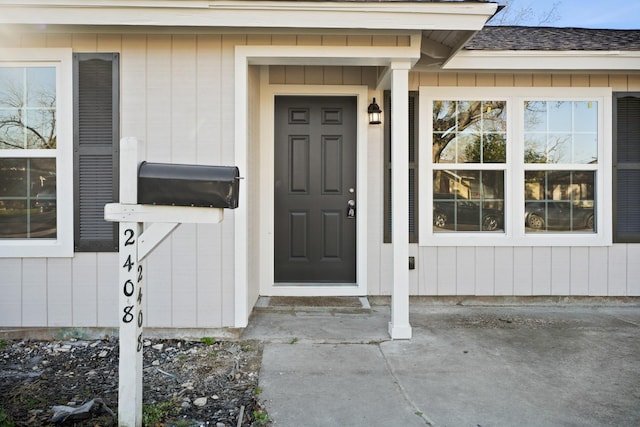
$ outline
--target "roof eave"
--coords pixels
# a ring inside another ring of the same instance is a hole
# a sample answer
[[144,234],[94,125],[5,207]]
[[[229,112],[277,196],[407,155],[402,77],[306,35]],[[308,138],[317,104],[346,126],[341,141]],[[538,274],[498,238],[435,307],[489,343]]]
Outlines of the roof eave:
[[614,71],[640,71],[640,51],[529,51],[507,50],[503,51],[469,50],[462,50],[442,67],[447,70],[526,71],[550,70],[565,71],[584,70],[601,71],[609,70]]
[[473,2],[434,3],[428,2],[359,2],[277,1],[212,1],[193,0],[183,1],[151,0],[100,0],[96,1],[60,0],[45,1],[41,0],[0,0],[0,24],[88,25],[117,26],[247,27],[252,28],[333,28],[395,30],[420,30],[433,29],[462,30],[480,30],[498,8],[497,3]]

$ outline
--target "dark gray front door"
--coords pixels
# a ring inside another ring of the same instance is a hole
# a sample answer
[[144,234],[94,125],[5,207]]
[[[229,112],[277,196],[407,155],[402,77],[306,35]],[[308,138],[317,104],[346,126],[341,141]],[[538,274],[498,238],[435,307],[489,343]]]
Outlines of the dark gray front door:
[[356,219],[348,217],[349,200],[356,200],[356,97],[288,96],[277,96],[275,102],[275,219],[274,278],[276,283],[308,283],[341,284],[356,283]]

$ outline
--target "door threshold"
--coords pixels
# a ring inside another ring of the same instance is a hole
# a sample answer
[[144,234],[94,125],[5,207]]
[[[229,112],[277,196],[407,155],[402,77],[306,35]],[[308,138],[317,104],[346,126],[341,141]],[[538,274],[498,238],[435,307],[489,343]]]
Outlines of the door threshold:
[[254,308],[260,311],[311,311],[355,313],[367,313],[371,311],[371,306],[366,296],[326,296],[314,297],[272,296],[260,296]]
[[262,296],[312,297],[350,296],[361,296],[366,294],[366,289],[354,283],[345,284],[341,286],[313,283],[306,283],[302,285],[291,283],[278,283],[260,292]]
[[347,282],[343,283],[339,282],[275,282],[273,287],[325,287],[329,288],[338,287],[357,287],[357,284],[352,282]]

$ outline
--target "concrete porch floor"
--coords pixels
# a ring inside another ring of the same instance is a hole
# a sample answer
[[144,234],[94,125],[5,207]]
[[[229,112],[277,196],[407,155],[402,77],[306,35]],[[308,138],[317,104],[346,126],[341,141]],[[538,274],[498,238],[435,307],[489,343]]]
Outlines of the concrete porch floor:
[[472,306],[435,304],[428,300],[412,300],[410,311],[413,339],[408,341],[391,341],[388,337],[389,306],[382,300],[372,299],[370,308],[344,307],[273,306],[257,307],[242,337],[263,340],[265,344],[260,383],[268,412],[276,426],[472,426],[640,426],[640,306],[624,303],[549,305],[476,305]]

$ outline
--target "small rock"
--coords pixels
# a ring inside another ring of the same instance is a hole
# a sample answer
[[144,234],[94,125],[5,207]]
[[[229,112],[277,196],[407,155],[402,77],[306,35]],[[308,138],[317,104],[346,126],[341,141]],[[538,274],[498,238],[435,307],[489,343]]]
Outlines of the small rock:
[[217,395],[212,395],[211,398],[215,400],[218,400],[220,397]]
[[189,406],[191,406],[189,402],[182,402],[181,407],[183,409],[187,409],[191,407]]
[[98,354],[98,357],[103,358],[107,356],[108,355],[108,351],[104,350],[102,351]]
[[144,340],[144,346],[146,347],[151,345],[152,344],[150,340]]
[[85,375],[89,376],[93,376],[97,374],[98,373],[94,370],[92,370],[86,373],[88,374]]
[[216,423],[216,427],[226,427],[226,425],[224,423],[218,422]]
[[181,387],[189,389],[192,389],[193,387],[193,382],[189,381],[190,382],[186,382],[182,384],[181,383]]
[[207,402],[207,398],[205,397],[199,397],[201,398],[196,398],[193,402],[194,405],[200,407],[205,406]]
[[160,361],[156,359],[156,361],[155,359],[152,363],[152,366],[158,366],[160,365]]
[[152,348],[159,351],[162,351],[164,347],[164,344],[160,343],[160,344],[153,345]]

